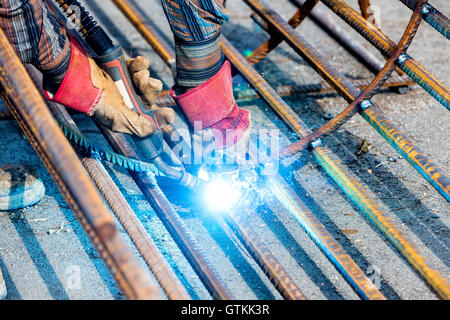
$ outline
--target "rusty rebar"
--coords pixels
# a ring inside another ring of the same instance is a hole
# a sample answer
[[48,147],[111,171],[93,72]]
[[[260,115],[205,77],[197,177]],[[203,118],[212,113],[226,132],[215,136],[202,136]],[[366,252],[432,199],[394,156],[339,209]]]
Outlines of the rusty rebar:
[[57,124],[48,110],[43,100],[7,39],[2,30],[0,30],[0,74],[2,94],[10,110],[41,159],[64,197],[76,216],[125,297],[132,299],[159,299],[160,295],[156,287],[118,233],[112,217],[107,210],[96,188],[93,184],[74,151],[63,135]]
[[306,297],[280,262],[274,255],[266,244],[247,222],[248,218],[245,215],[246,210],[238,206],[232,210],[223,213],[223,218],[239,239],[249,253],[277,290],[278,290],[282,297],[288,300],[306,300]]
[[267,184],[270,188],[271,192],[299,224],[312,240],[334,265],[337,269],[354,289],[357,294],[364,299],[381,300],[386,300],[384,296],[366,276],[360,268],[326,229],[324,225],[317,219],[314,213],[310,211],[297,195],[290,190],[289,186],[282,178],[274,176],[267,176]]
[[[100,161],[94,158],[81,156],[82,163],[114,213],[132,241],[145,262],[170,300],[188,300],[190,297],[153,241],[115,183]],[[67,111],[63,106],[51,101],[47,101],[47,105],[57,120],[64,123],[73,130],[81,134],[81,132]],[[43,96],[42,83],[41,79],[36,69],[26,66],[28,73],[41,94]]]
[[[314,141],[323,137],[331,133],[343,125],[357,113],[363,101],[365,101],[371,104],[370,100],[378,91],[395,69],[395,62],[409,47],[416,33],[422,18],[422,9],[428,0],[418,0],[417,5],[404,32],[402,37],[393,53],[389,58],[381,71],[369,85],[357,97],[352,103],[330,121],[312,133],[284,149],[280,154],[281,157],[286,157],[291,156],[303,150],[307,147]],[[289,31],[293,32],[293,29],[284,31]],[[324,58],[318,57],[319,60]],[[250,2],[254,0],[247,0]]]
[[169,299],[174,300],[190,300],[191,298],[184,287],[174,273],[154,242],[150,237],[142,224],[104,167],[96,159],[85,157],[81,159],[83,164],[103,195],[118,219],[122,225],[144,260],[146,264],[152,272]]
[[[328,34],[361,63],[370,71],[375,74],[377,74],[382,70],[384,63],[362,45],[362,44],[351,37],[346,30],[342,29],[334,20],[327,16],[324,10],[318,6],[316,6],[309,16],[312,21]],[[303,4],[305,0],[290,0],[295,6],[299,7]],[[403,76],[404,74],[401,70],[397,68],[398,73]]]
[[[277,33],[273,33],[270,39],[266,41],[253,51],[252,54],[247,57],[247,59],[251,64],[255,64],[267,55],[271,51],[277,47],[283,40]],[[298,9],[292,17],[288,22],[291,27],[297,28],[311,12],[319,1],[320,0],[306,0]]]
[[[287,299],[301,300],[306,298],[294,282],[287,274],[279,262],[273,255],[268,247],[256,235],[252,235],[241,226],[230,214],[226,214],[226,220],[229,225],[237,234],[250,253],[261,268],[268,276],[271,281],[283,297]],[[127,1],[113,1],[120,4],[119,9],[123,10],[124,13],[142,34],[145,38],[149,40],[150,45],[155,45],[155,38],[159,47],[168,47],[165,43],[161,43],[161,40],[155,30],[148,29],[149,23],[146,24],[142,17],[138,16],[138,12],[134,11]],[[156,50],[165,61],[169,64],[173,53],[169,52],[165,52],[162,54]],[[134,24],[139,21],[139,26]],[[161,99],[157,104],[161,105]]]
[[[131,176],[143,194],[178,246],[213,298],[217,299],[232,300],[233,296],[211,263],[207,258],[205,252],[199,246],[195,238],[185,226],[178,214],[159,187],[154,176],[143,172],[135,172],[129,171]],[[122,155],[139,160],[139,157],[122,134],[115,133],[96,123],[100,130],[114,150]]]
[[[402,255],[435,290],[442,298],[450,299],[450,286],[447,279],[441,275],[441,273],[430,266],[418,252],[417,248],[407,239],[373,198],[358,180],[355,176],[352,175],[326,147],[318,144],[312,152],[318,162],[361,210],[376,226]],[[311,132],[293,110],[277,95],[275,91],[247,61],[229,41],[223,38],[221,46],[223,52],[230,61],[240,72],[258,91],[261,95],[275,111],[298,136],[304,136]],[[390,133],[393,127],[387,119],[375,111],[375,108],[372,107],[366,110],[371,112],[370,117],[374,117],[373,112],[386,121],[378,124]],[[380,121],[376,117],[374,121]],[[394,131],[394,138],[397,131]]]
[[371,23],[376,24],[373,16],[373,12],[370,11],[371,5],[370,0],[358,0],[359,7],[361,12],[361,15],[367,20],[369,20],[369,18],[372,18],[372,21],[370,21]]
[[[391,40],[379,29],[367,21],[346,3],[341,0],[320,0],[326,5],[342,19],[366,39],[386,57],[391,56],[395,49],[395,43]],[[440,81],[416,61],[408,54],[404,54],[396,63],[404,72],[421,86],[427,92],[444,106],[450,110],[450,90]]]
[[[313,229],[306,225],[314,225],[319,227],[320,223],[313,219],[311,214],[309,217],[304,218],[297,215],[297,219],[304,222],[302,226],[308,229],[308,233],[316,243],[325,253],[330,260],[342,274],[360,296],[365,299],[382,299],[383,295],[377,290],[373,290],[369,280],[365,277],[363,272],[359,269],[349,256],[346,256],[344,252],[339,250],[332,251],[338,247],[333,239],[319,229],[319,234],[314,234]],[[337,159],[331,160],[328,153],[323,152],[327,149],[318,147],[317,151],[321,156],[319,163],[329,170],[331,176],[342,175],[349,185],[354,187],[356,179],[338,163]],[[246,60],[234,49],[230,49],[226,44],[226,39],[223,39],[221,46],[225,54],[246,78],[247,74],[238,61],[248,64],[247,68],[251,68]],[[265,250],[258,252],[258,239],[253,239],[250,237],[245,237],[241,239],[251,254],[258,259],[264,258],[258,255],[262,252],[266,252]],[[361,202],[376,210],[379,208],[372,204],[372,200],[366,196],[365,192],[357,191],[357,195],[363,197]],[[297,117],[287,105],[288,113],[295,119],[296,123],[302,122]],[[127,17],[130,14],[138,14],[130,7],[124,12]],[[229,220],[227,223],[232,226],[240,226],[238,222]],[[266,86],[256,86],[257,89],[267,93]],[[142,34],[145,38],[149,36],[154,39],[155,35],[150,35],[146,32]],[[245,229],[237,228],[241,232],[246,232]],[[266,269],[263,271],[267,273],[272,269]],[[265,82],[261,77],[259,83]],[[230,50],[234,51],[234,54],[230,54]],[[135,22],[140,19],[132,19]],[[295,129],[299,129],[301,127],[295,127]],[[266,263],[270,263],[271,258]],[[148,44],[152,45],[151,40]],[[249,81],[254,85],[256,83]],[[137,29],[141,30],[142,26]],[[252,72],[256,73],[253,68]],[[257,263],[264,262],[263,260]]]
[[[428,4],[422,9],[423,19],[435,29],[448,39],[450,39],[450,19],[443,14],[437,9],[430,4]],[[399,0],[403,3],[409,8],[413,11],[416,4],[416,0]]]
[[[325,82],[321,83],[300,85],[282,85],[273,88],[280,97],[293,97],[297,95],[308,94],[327,94],[336,93],[334,89]],[[258,91],[246,85],[238,85],[233,88],[233,93],[237,103],[249,100],[256,100],[261,98]],[[406,76],[401,77],[399,76],[392,76],[382,85],[382,89],[403,88],[416,83]],[[169,90],[166,90],[161,92],[156,101],[155,104],[161,107],[166,106],[174,106],[175,102],[171,96]],[[364,79],[362,80],[354,80],[353,84],[358,90],[362,90],[370,84],[369,80]]]
[[128,0],[113,0],[114,4],[123,12],[134,26],[145,39],[150,43],[152,47],[161,58],[168,64],[172,71],[174,70],[175,66],[175,53],[173,49],[161,38],[153,27],[147,23],[146,23],[144,17],[135,10],[133,10]]
[[[330,175],[334,180],[366,215],[393,244],[406,259],[409,263],[413,265],[420,274],[443,296],[449,291],[447,280],[429,266],[417,252],[417,249],[408,241],[404,237],[397,227],[390,222],[388,216],[361,184],[339,161],[326,147],[318,146],[313,150],[313,154],[319,163]],[[221,44],[222,51],[230,61],[239,71],[255,88],[259,93],[288,125],[292,129],[301,137],[310,132],[303,123],[287,104],[278,96],[274,89],[270,87],[266,81],[256,72],[242,55],[224,38]],[[405,139],[403,135],[397,131],[391,131],[395,129],[388,119],[383,116],[373,108],[369,108],[371,115],[362,114],[374,123],[373,126],[379,126],[381,131],[386,135],[393,134],[390,140],[398,140],[395,142],[402,146],[400,149],[405,148],[404,141],[409,141]],[[384,120],[378,123],[380,117]],[[416,148],[411,150],[416,153]]]
[[[390,144],[428,181],[438,190],[440,194],[450,201],[450,178],[446,176],[444,172],[431,161],[428,156],[424,153],[408,138],[397,129],[376,107],[367,100],[366,106],[359,111],[363,118],[371,124],[386,140]],[[294,31],[286,33],[289,44],[332,86],[347,102],[351,103],[360,95],[360,91],[348,80],[333,67],[323,58],[317,52],[313,47]],[[265,22],[272,22],[274,26],[280,28],[277,23],[281,23],[281,19],[275,16]],[[287,29],[290,27],[284,23]]]

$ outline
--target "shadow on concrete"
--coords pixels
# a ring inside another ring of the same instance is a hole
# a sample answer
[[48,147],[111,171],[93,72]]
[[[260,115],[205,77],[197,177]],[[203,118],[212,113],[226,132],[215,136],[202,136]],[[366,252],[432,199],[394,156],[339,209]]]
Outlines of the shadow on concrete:
[[6,287],[7,291],[7,295],[4,300],[21,300],[22,298],[13,281],[7,268],[6,267],[1,255],[0,256],[0,268],[2,272]]
[[54,299],[61,300],[68,300],[69,296],[65,290],[63,285],[54,270],[28,222],[22,219],[12,222],[18,234],[21,238],[23,243],[27,250],[30,257],[44,282],[47,287],[50,294]]

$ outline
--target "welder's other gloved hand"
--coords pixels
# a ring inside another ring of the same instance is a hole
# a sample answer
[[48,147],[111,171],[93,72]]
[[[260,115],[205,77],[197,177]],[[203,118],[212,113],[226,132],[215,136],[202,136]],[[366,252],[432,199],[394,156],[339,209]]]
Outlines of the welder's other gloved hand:
[[150,73],[148,69],[150,65],[150,63],[148,59],[142,56],[128,59],[127,63],[133,82],[138,94],[139,94],[144,102],[150,109],[156,111],[154,116],[159,128],[163,130],[168,125],[174,121],[175,113],[172,108],[164,107],[159,107],[154,104],[158,96],[162,90],[162,83],[160,80],[150,77]]
[[106,127],[114,131],[123,133],[132,134],[140,137],[144,137],[153,134],[156,130],[156,126],[154,122],[144,116],[139,114],[125,105],[122,97],[115,84],[107,73],[98,67],[92,59],[90,59],[92,74],[92,81],[95,87],[100,88],[105,91],[97,106],[88,114]]
[[153,120],[141,115],[127,107],[118,89],[113,81],[106,72],[99,67],[93,59],[89,57],[84,49],[73,36],[71,39],[71,56],[69,66],[65,74],[63,81],[54,95],[46,89],[44,91],[48,99],[62,104],[68,107],[79,111],[91,116],[106,127],[117,132],[130,134],[143,137],[153,134],[156,130],[156,125]]
[[251,127],[251,119],[249,111],[238,106],[233,96],[231,69],[230,61],[225,61],[221,69],[211,78],[199,86],[177,96],[173,87],[171,91],[171,95],[187,117],[194,131],[193,138],[195,143],[203,142],[202,145],[208,148],[212,141],[214,144],[215,150],[232,157],[236,160],[245,159],[245,154],[248,150],[248,143]]

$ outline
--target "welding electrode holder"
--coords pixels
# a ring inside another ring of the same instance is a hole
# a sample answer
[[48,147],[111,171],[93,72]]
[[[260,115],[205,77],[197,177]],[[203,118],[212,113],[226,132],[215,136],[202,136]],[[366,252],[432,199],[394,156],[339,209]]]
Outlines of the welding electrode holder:
[[[126,104],[137,112],[151,118],[156,122],[152,112],[146,112],[145,106],[135,91],[133,83],[129,74],[122,48],[114,45],[113,41],[104,30],[77,0],[55,0],[56,4],[60,7],[69,19],[74,19],[74,14],[83,28],[79,30],[88,45],[95,54],[94,58],[100,67],[108,73],[117,86]],[[177,168],[169,166],[161,157],[163,154],[163,134],[165,134],[169,139],[168,145],[173,149],[177,144],[186,143],[174,128],[167,126],[169,128],[163,133],[159,129],[151,137],[143,138],[133,137],[135,143],[145,160],[153,163],[158,170],[164,175],[172,179],[177,181],[182,185],[190,187],[194,187],[199,183],[199,179],[187,172],[183,166]]]
[[[143,103],[138,97],[128,72],[122,49],[119,47],[115,47],[104,55],[95,56],[96,61],[102,69],[106,71],[118,88],[127,106],[131,107],[137,112],[146,116],[156,123],[152,113],[148,114],[144,112],[146,108]],[[147,138],[140,138],[134,137],[135,142],[138,146],[142,146],[145,151],[145,157],[147,161],[151,161],[160,156],[162,149],[162,137],[158,129],[153,135]]]
[[[154,111],[150,110],[146,110],[146,107],[137,94],[130,76],[123,51],[120,47],[114,47],[108,49],[106,54],[96,56],[95,59],[101,68],[106,71],[116,84],[126,104],[142,115],[150,118],[156,123],[154,116]],[[170,178],[178,181],[185,186],[192,187],[196,185],[198,179],[187,172],[182,167],[176,168],[168,165],[161,157],[163,154],[163,132],[157,129],[154,134],[149,137],[142,138],[133,136],[133,139],[140,152],[146,161],[152,162],[162,174]],[[179,139],[172,139],[171,135],[178,135],[174,129],[171,133],[167,133],[170,141],[182,141]]]

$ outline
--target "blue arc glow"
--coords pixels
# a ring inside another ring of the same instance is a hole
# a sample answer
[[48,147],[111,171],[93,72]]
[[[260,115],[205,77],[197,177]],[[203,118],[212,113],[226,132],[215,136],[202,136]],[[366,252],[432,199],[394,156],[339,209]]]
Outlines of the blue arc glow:
[[239,185],[225,180],[219,177],[213,180],[209,181],[206,187],[204,197],[205,202],[207,207],[211,210],[218,211],[229,210],[235,206],[239,201],[242,197],[241,191]]

